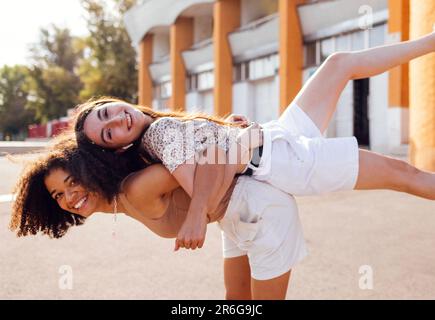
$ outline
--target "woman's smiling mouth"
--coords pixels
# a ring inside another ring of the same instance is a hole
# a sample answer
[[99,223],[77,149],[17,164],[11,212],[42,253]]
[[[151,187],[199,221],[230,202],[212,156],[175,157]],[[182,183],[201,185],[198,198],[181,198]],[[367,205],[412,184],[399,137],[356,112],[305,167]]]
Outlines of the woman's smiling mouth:
[[74,205],[74,209],[78,210],[78,211],[83,207],[86,202],[88,198],[88,195],[85,196],[81,199]]
[[127,130],[130,131],[132,127],[133,121],[132,117],[129,113],[125,111],[125,116],[126,120]]

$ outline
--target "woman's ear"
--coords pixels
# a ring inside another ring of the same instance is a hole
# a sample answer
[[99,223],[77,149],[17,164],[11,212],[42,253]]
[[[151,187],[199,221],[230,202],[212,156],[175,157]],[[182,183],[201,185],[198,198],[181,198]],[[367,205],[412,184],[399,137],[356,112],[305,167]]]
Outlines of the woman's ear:
[[120,154],[124,152],[134,145],[133,143],[130,144],[124,147],[120,148],[115,151],[116,154]]

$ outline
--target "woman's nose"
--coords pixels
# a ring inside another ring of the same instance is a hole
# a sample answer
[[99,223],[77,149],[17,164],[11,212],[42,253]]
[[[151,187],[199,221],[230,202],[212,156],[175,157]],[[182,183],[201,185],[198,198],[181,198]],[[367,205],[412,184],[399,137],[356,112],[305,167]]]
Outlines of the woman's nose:
[[65,192],[65,199],[68,206],[69,207],[71,208],[74,204],[74,201],[75,203],[77,197],[77,193],[72,190],[68,190],[68,188]]
[[114,126],[122,124],[123,116],[122,118],[122,113],[121,113],[117,115],[108,120],[107,121],[107,125],[112,126]]

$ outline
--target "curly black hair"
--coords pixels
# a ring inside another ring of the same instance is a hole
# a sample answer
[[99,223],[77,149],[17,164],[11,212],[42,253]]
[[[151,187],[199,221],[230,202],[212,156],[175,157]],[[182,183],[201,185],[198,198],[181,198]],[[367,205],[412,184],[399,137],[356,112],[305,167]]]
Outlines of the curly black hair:
[[120,185],[125,176],[144,167],[144,161],[134,161],[128,158],[120,157],[113,153],[104,151],[98,152],[93,148],[90,153],[86,148],[78,148],[77,143],[73,134],[67,133],[57,139],[47,152],[36,160],[28,164],[15,187],[16,199],[13,205],[10,225],[10,229],[16,232],[17,236],[35,235],[41,232],[51,238],[61,238],[71,226],[80,225],[85,222],[85,218],[62,209],[50,195],[44,184],[44,180],[53,169],[63,169],[72,175],[76,181],[88,190],[99,194],[110,202],[119,191]]

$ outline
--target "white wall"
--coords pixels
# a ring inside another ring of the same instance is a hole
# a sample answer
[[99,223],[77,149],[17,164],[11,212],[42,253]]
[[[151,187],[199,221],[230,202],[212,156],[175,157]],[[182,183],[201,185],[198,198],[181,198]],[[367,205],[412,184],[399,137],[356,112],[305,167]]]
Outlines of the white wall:
[[279,116],[279,87],[278,76],[272,77],[251,82],[251,94],[253,98],[252,105],[253,111],[253,115],[252,120],[260,123],[264,123],[273,120],[277,119]]
[[189,112],[196,112],[200,110],[201,109],[200,104],[201,106],[201,101],[200,103],[201,98],[198,91],[197,93],[196,91],[194,92],[188,92],[185,97],[185,101],[186,111]]
[[203,112],[213,116],[214,110],[213,106],[214,104],[213,100],[214,98],[213,94],[213,90],[200,91],[202,92],[196,91],[187,93],[185,101],[186,105],[186,112]]
[[202,111],[206,113],[211,115],[215,114],[214,111],[214,96],[213,89],[209,90],[200,92],[201,99],[201,103]]
[[212,29],[213,17],[211,16],[198,16],[194,17],[194,43],[196,43],[212,37]]
[[271,14],[277,12],[278,6],[278,0],[241,0],[241,24],[242,26],[260,18]]
[[240,82],[233,84],[232,102],[233,108],[232,113],[244,115],[251,119],[252,119],[253,115],[252,107],[251,109],[252,103],[251,84],[247,81],[243,82]]
[[349,137],[354,135],[354,131],[353,126],[354,126],[353,119],[354,115],[353,98],[353,83],[351,80],[346,86],[341,95],[338,101],[337,106],[335,118],[336,133],[336,137]]
[[[393,141],[389,141],[389,121],[393,120],[394,123],[396,122],[388,111],[388,74],[384,73],[375,77],[370,78],[369,112],[370,134],[370,138],[371,150],[382,153],[388,152],[390,143],[394,143]],[[400,137],[400,130],[399,132],[399,139]],[[397,134],[395,131],[393,135]]]
[[155,33],[154,36],[152,49],[153,53],[153,61],[158,61],[162,57],[169,54],[170,52],[170,42],[169,33]]

